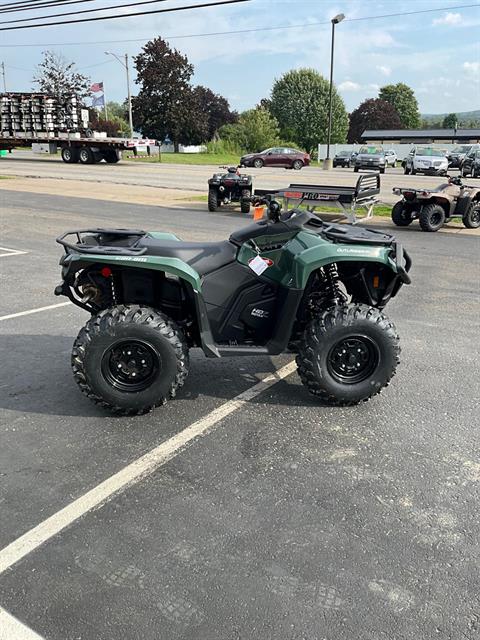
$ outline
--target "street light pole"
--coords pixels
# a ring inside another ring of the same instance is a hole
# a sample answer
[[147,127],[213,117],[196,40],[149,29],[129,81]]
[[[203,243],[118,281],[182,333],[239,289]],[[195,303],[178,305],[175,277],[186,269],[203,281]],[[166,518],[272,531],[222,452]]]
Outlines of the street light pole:
[[128,55],[129,54],[125,53],[125,62],[116,54],[107,50],[104,54],[114,56],[125,69],[126,71],[127,88],[128,102],[128,113],[129,119],[130,137],[133,138],[134,136],[133,123],[131,94],[130,85],[129,64],[128,59]]
[[128,123],[130,126],[130,137],[133,138],[133,128],[132,105],[132,95],[130,92],[130,71],[128,67],[128,52],[125,55],[125,68],[127,72],[127,84],[128,106]]
[[345,18],[344,14],[337,14],[331,21],[332,25],[331,48],[330,75],[329,98],[328,124],[327,135],[327,151],[323,166],[326,171],[332,169],[332,161],[330,157],[331,124],[332,118],[333,81],[334,52],[335,25],[341,22]]

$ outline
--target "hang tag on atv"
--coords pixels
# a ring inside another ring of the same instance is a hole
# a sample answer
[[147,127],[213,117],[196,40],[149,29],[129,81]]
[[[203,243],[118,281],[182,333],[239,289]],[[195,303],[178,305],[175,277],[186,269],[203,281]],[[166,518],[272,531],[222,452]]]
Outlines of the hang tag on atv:
[[253,270],[256,275],[260,275],[270,266],[271,262],[270,260],[267,260],[258,255],[249,261],[248,266]]

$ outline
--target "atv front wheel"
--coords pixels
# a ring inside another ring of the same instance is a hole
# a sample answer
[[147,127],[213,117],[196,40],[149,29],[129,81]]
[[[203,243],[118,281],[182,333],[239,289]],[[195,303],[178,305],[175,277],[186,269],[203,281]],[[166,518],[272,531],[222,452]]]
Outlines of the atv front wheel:
[[391,212],[391,216],[392,220],[396,226],[408,226],[412,221],[412,217],[406,209],[403,202],[401,201],[396,203],[393,207]]
[[245,214],[249,214],[250,212],[250,203],[248,200],[242,199],[240,204],[241,208],[241,212]]
[[472,229],[480,227],[480,202],[477,201],[470,204],[468,208],[463,217],[463,223],[466,228]]
[[428,232],[436,232],[443,226],[446,216],[445,211],[441,205],[431,203],[423,207],[419,215],[419,223],[422,230]]
[[209,189],[208,198],[208,210],[211,212],[215,212],[219,206],[218,197],[217,191],[214,189]]
[[400,353],[399,338],[394,325],[378,309],[360,304],[349,304],[330,308],[308,325],[300,342],[298,354],[296,359],[299,375],[302,382],[309,392],[328,404],[340,406],[349,406],[364,401],[377,394],[387,385],[395,373]]
[[74,378],[83,393],[94,402],[116,414],[127,415],[136,415],[145,413],[175,396],[176,390],[183,385],[187,375],[189,362],[187,346],[180,330],[167,316],[151,308],[137,305],[123,305],[106,309],[90,319],[78,335],[73,347],[71,361]]

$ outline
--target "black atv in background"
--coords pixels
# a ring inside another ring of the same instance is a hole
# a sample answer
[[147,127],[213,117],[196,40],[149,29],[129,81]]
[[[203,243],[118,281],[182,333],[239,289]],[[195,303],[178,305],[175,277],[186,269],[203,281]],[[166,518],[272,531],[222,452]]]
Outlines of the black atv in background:
[[223,204],[229,204],[233,202],[240,202],[241,209],[242,213],[249,213],[250,209],[250,203],[248,199],[252,193],[252,176],[245,174],[240,174],[239,167],[228,167],[222,166],[221,169],[227,169],[227,173],[216,173],[208,182],[209,187],[208,198],[208,208],[210,212],[214,212]]

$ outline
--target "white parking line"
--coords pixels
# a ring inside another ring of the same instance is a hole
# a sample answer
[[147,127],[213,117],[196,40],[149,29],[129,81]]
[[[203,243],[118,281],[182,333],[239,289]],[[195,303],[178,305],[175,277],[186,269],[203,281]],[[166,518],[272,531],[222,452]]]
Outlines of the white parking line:
[[40,312],[65,306],[72,303],[68,301],[69,302],[64,302],[33,309],[28,310],[16,313],[0,316],[0,321],[7,320],[28,315],[33,314]]
[[0,247],[0,258],[5,257],[17,255],[23,255],[29,253],[26,251],[21,251],[13,249],[2,247]]
[[12,616],[7,611],[0,607],[0,640],[43,640],[41,636],[40,636],[25,625]]
[[250,388],[225,403],[133,462],[27,532],[0,551],[0,575],[4,572],[88,512],[111,499],[116,493],[124,490],[148,475],[171,459],[195,439],[208,433],[225,418],[269,388],[295,371],[296,366],[294,360],[268,376]]

